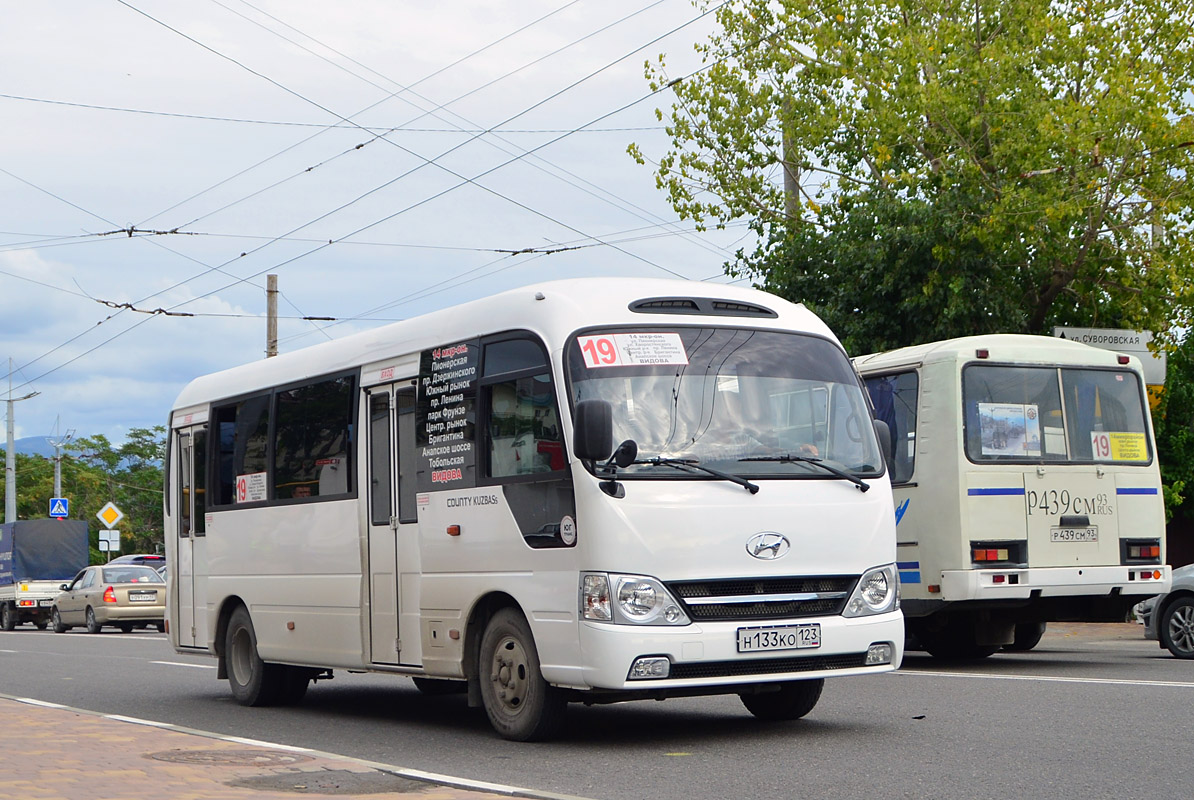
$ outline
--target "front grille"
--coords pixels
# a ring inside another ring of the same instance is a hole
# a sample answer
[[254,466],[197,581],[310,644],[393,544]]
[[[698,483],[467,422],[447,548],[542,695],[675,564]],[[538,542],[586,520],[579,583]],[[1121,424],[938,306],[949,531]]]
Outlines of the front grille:
[[825,670],[848,669],[865,666],[866,653],[856,653],[830,656],[816,656],[687,663],[672,664],[668,679],[681,679],[731,677],[797,672],[808,672]]
[[858,576],[825,576],[821,577],[790,577],[747,579],[726,579],[669,583],[668,588],[684,607],[690,618],[696,621],[749,621],[839,615],[857,582]]

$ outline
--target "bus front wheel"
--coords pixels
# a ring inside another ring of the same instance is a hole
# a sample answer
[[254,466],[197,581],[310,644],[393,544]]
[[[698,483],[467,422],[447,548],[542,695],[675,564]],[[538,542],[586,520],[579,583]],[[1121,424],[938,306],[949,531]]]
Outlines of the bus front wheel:
[[492,727],[504,738],[516,741],[532,741],[552,738],[562,728],[566,709],[566,701],[560,690],[547,684],[540,671],[540,664],[531,631],[524,617],[514,609],[506,608],[498,611],[489,622],[481,641],[478,666],[478,673],[483,704]]
[[743,693],[739,697],[748,711],[757,718],[769,721],[797,720],[809,714],[817,703],[822,692],[824,679],[790,681],[780,684],[778,691],[765,691],[757,693]]

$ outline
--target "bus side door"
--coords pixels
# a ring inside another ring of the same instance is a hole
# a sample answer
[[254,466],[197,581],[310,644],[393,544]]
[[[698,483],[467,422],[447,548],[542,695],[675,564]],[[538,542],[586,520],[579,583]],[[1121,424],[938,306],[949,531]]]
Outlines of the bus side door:
[[177,632],[179,646],[205,648],[207,644],[206,585],[207,563],[205,520],[207,473],[207,425],[197,425],[177,431],[179,521],[176,531],[176,567],[177,585],[171,589],[177,599]]
[[415,389],[413,380],[368,389],[368,435],[369,580],[370,610],[369,625],[372,663],[421,666],[418,593],[420,569],[415,501]]

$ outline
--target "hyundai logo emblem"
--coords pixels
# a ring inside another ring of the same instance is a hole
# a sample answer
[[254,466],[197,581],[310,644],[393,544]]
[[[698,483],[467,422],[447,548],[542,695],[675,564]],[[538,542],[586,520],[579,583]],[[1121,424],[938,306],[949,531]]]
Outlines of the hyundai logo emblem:
[[790,543],[786,536],[775,532],[762,532],[751,537],[746,544],[746,550],[751,556],[763,560],[772,560],[780,558],[787,554],[790,548]]

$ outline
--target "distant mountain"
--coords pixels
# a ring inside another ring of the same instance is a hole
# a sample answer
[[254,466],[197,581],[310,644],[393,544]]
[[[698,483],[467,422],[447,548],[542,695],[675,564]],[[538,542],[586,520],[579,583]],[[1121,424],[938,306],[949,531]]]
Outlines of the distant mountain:
[[[48,458],[54,457],[55,450],[52,444],[52,438],[47,436],[34,436],[14,440],[15,452],[25,455],[39,455]],[[0,436],[0,451],[4,448],[5,443],[2,436]]]

